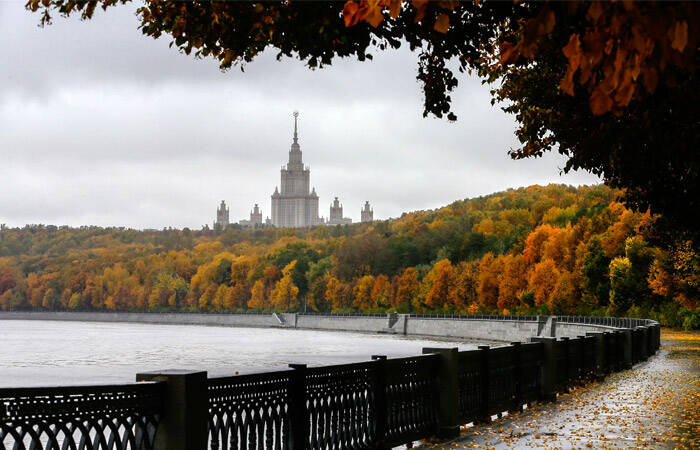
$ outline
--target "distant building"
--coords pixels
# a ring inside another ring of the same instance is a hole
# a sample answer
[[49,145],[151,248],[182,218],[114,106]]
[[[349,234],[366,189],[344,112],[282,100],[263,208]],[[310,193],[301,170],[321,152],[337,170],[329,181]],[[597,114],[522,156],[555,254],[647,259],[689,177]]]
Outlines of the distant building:
[[224,230],[229,224],[229,210],[224,201],[223,199],[217,211],[217,218],[212,227],[216,230]]
[[248,220],[244,219],[239,221],[240,225],[247,228],[257,228],[262,227],[263,223],[262,215],[262,211],[256,203],[253,210],[250,213],[250,219]]
[[338,197],[335,197],[334,202],[331,204],[330,209],[329,219],[327,223],[329,225],[343,225],[352,223],[352,218],[343,218],[343,206],[339,202]]
[[305,227],[323,224],[318,215],[319,200],[314,187],[309,192],[310,184],[310,168],[303,166],[302,155],[298,141],[297,124],[298,112],[294,112],[294,129],[293,142],[290,149],[288,163],[282,167],[280,189],[276,188],[271,197],[271,206],[272,224],[276,227]]
[[369,201],[366,201],[364,207],[361,211],[361,222],[372,222],[373,220],[373,211],[370,207]]
[[[330,207],[330,215],[327,221],[319,215],[319,198],[314,187],[310,187],[310,169],[302,163],[302,154],[298,140],[298,112],[294,111],[293,115],[294,119],[294,127],[293,142],[289,151],[287,164],[280,169],[280,186],[275,188],[274,192],[271,196],[271,217],[263,218],[262,211],[256,203],[248,219],[239,220],[238,224],[246,228],[271,227],[289,227],[293,228],[323,225],[343,225],[352,223],[352,219],[343,217],[343,208],[336,197]],[[214,224],[214,229],[223,230],[229,225],[229,211],[223,199],[217,213],[217,218]],[[361,222],[373,222],[373,212],[367,200],[361,213]]]

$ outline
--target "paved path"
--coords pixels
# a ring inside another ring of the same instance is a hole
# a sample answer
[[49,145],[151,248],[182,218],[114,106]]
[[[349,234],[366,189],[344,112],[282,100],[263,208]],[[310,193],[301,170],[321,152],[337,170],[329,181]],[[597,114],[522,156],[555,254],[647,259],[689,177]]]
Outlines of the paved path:
[[601,383],[593,383],[560,396],[555,404],[540,404],[519,414],[507,416],[488,425],[464,428],[460,438],[450,443],[426,443],[421,448],[451,449],[464,448],[654,448],[700,448],[700,333],[685,333],[663,332],[661,350],[647,361],[636,365],[633,369],[613,374]]

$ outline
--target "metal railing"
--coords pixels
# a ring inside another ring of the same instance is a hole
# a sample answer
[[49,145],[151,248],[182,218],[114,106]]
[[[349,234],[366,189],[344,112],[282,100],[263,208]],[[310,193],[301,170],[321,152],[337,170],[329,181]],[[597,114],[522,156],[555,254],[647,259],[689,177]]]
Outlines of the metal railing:
[[163,410],[163,395],[164,383],[140,383],[135,384],[58,387],[20,388],[0,388],[0,449],[24,450],[29,449],[80,449],[129,450],[152,449]]
[[[424,355],[402,358],[373,357],[372,361],[317,367],[293,364],[289,369],[207,379],[206,372],[170,371],[136,375],[139,380],[158,380],[135,384],[42,388],[0,388],[0,449],[149,449],[153,448],[230,450],[267,449],[315,450],[387,448],[436,435],[449,437],[459,433],[460,424],[487,421],[504,411],[516,411],[536,400],[550,400],[575,383],[629,367],[653,354],[659,347],[659,324],[637,319],[607,320],[567,319],[561,315],[561,322],[611,326],[610,331],[594,332],[574,338],[537,337],[501,347],[480,346],[477,350],[424,349]],[[634,328],[613,329],[626,324]]]
[[547,316],[514,315],[473,315],[451,314],[408,314],[408,318],[431,319],[440,319],[463,320],[488,320],[511,321],[537,321],[539,317],[549,317]]

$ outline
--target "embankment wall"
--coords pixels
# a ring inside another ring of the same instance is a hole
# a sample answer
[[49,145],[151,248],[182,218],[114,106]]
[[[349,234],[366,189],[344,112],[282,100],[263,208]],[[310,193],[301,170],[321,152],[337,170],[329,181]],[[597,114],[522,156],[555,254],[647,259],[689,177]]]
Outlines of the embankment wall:
[[98,312],[0,311],[0,320],[48,320],[94,322],[117,322],[245,327],[288,328],[394,334],[464,339],[477,339],[507,342],[523,340],[533,336],[566,337],[572,338],[596,331],[609,331],[616,328],[592,324],[558,323],[550,317],[542,316],[534,320],[518,320],[482,319],[476,320],[460,318],[440,317],[433,318],[404,315],[385,316],[296,314],[292,313],[280,314],[190,313],[109,312]]

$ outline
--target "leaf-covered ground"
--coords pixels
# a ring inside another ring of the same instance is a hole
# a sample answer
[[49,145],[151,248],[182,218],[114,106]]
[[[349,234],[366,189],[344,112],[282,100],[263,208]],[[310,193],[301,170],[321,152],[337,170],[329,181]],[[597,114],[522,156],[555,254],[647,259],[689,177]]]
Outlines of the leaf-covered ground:
[[662,347],[656,355],[628,370],[612,374],[601,383],[592,383],[560,396],[555,404],[539,404],[519,414],[507,416],[488,425],[464,428],[460,438],[450,443],[427,443],[422,448],[448,449],[469,448],[658,448],[700,448],[700,333],[664,331],[662,335]]

